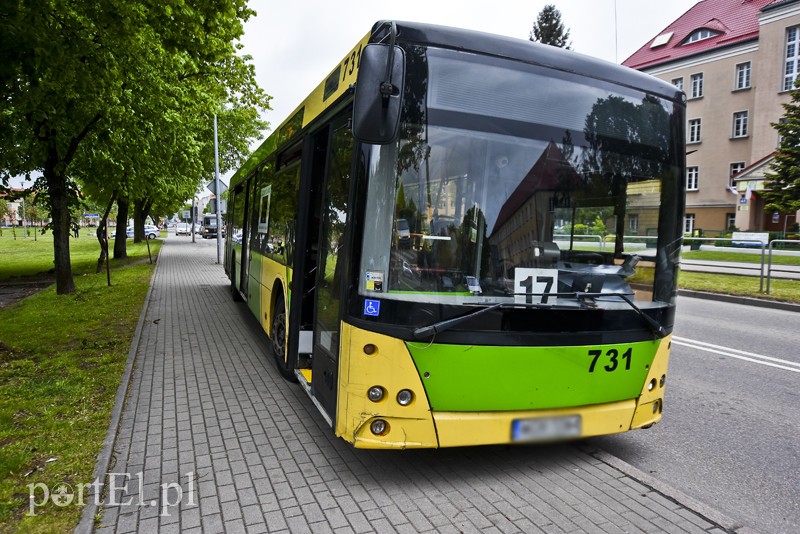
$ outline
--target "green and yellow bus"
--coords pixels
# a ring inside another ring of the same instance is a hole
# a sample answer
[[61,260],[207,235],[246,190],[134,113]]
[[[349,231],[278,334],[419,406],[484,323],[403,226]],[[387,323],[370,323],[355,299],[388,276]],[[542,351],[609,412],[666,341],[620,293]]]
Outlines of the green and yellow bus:
[[[424,24],[384,21],[378,23],[233,176],[228,206],[225,264],[234,298],[244,300],[272,342],[278,372],[303,387],[337,436],[362,448],[443,447],[526,442],[596,436],[649,427],[661,419],[675,307],[684,202],[685,95],[670,84],[626,68],[553,47],[471,31]],[[588,250],[581,234],[603,235],[599,248]]]

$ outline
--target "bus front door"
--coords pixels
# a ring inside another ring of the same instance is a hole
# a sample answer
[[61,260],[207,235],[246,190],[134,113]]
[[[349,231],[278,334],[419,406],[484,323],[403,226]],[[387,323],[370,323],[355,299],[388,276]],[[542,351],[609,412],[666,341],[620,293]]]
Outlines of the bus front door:
[[350,177],[350,166],[353,143],[351,132],[345,120],[336,120],[331,127],[325,169],[325,183],[321,205],[318,256],[315,289],[315,306],[314,337],[312,361],[312,393],[331,419],[335,421],[341,315],[340,302],[343,264],[339,260],[339,254],[343,249],[348,209],[348,200]]

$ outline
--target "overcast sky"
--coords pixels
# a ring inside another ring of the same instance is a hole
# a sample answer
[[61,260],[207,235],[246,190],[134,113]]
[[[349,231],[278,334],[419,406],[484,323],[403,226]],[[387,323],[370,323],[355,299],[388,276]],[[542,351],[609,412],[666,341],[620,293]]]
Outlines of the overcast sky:
[[562,22],[569,29],[574,51],[614,62],[620,63],[694,5],[698,0],[545,0],[398,0],[392,1],[346,0],[251,0],[250,5],[259,14],[247,23],[244,39],[244,52],[252,56],[259,84],[273,98],[270,111],[264,116],[275,129],[329,73],[378,20],[389,19],[447,25],[527,39],[538,14],[547,3],[553,3],[562,15]]

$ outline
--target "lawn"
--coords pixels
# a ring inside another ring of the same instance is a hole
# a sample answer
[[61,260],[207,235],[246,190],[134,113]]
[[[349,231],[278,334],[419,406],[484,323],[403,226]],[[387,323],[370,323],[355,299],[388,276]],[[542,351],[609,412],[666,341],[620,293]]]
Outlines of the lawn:
[[[154,268],[148,261],[147,245],[128,242],[129,258],[123,262],[112,260],[111,287],[107,285],[105,273],[94,275],[99,246],[96,240],[84,236],[70,241],[76,290],[73,295],[57,296],[53,285],[0,311],[2,334],[0,341],[0,532],[68,532],[74,530],[83,509],[77,505],[56,506],[52,501],[36,510],[36,515],[28,516],[29,484],[41,483],[53,489],[62,484],[72,492],[81,484],[89,484],[101,448],[130,345]],[[0,253],[4,259],[0,279],[17,279],[16,273],[7,265],[13,264],[20,273],[40,277],[52,267],[52,238],[37,236],[38,241],[0,238]],[[161,240],[150,241],[153,256],[160,249]]]
[[[680,256],[685,259],[697,260],[720,261],[754,263],[761,263],[761,253],[755,253],[706,250],[683,252]],[[775,265],[800,265],[800,256],[792,255],[783,255],[773,252],[771,261]],[[768,250],[764,255],[764,260],[765,264],[770,261]]]
[[[773,300],[800,304],[800,281],[796,280],[772,279],[770,283],[770,291],[769,295],[760,292],[760,279],[756,276],[748,276],[726,275],[695,272],[681,271],[679,278],[679,287],[682,289]],[[763,288],[766,289],[766,281]]]
[[[22,233],[17,229],[17,239],[13,238],[9,229],[5,228],[0,239],[0,257],[4,258],[0,264],[0,282],[34,278],[46,278],[52,276],[53,262],[53,239],[51,233],[37,234],[35,240],[30,230],[27,238],[21,238]],[[100,244],[89,227],[81,230],[80,238],[70,238],[70,251],[73,274],[94,273],[100,252]],[[135,244],[130,238],[127,243],[128,258],[121,263],[129,263],[136,259],[147,258],[147,242]],[[113,249],[113,241],[109,241],[109,247]],[[150,244],[152,249],[155,240],[151,240]]]

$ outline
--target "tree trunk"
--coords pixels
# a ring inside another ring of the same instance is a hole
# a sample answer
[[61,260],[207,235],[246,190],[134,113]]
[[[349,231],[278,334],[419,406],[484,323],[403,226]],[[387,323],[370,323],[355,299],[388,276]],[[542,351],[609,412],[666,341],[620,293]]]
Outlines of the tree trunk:
[[43,173],[48,188],[54,247],[54,261],[56,285],[56,292],[60,295],[73,293],[75,289],[71,266],[69,242],[70,230],[70,218],[68,188],[66,178],[63,174],[62,167],[59,163],[54,142],[49,144],[48,155]]
[[100,256],[98,260],[96,273],[98,274],[103,270],[104,264],[108,255],[107,224],[108,216],[116,198],[116,191],[114,191],[107,207],[99,224],[96,232],[97,238],[100,244],[101,250]]
[[134,213],[133,217],[134,221],[134,243],[140,243],[145,239],[144,226],[147,215],[145,211],[145,201],[142,199],[136,199],[134,202]]
[[152,207],[152,200],[144,199],[138,199],[134,201],[134,242],[137,243],[147,238],[144,231],[144,225]]
[[122,259],[127,258],[127,252],[126,243],[127,237],[126,232],[128,220],[129,206],[129,202],[127,198],[121,197],[117,199],[118,210],[116,234],[114,244],[114,259]]

